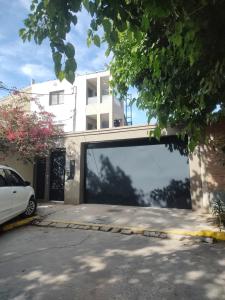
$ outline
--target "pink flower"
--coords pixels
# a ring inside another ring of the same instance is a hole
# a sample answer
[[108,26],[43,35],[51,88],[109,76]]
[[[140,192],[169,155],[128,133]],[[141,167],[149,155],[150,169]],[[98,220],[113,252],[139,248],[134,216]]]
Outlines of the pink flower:
[[8,132],[8,135],[7,133],[6,138],[10,141],[14,141],[16,138],[16,136],[14,132]]

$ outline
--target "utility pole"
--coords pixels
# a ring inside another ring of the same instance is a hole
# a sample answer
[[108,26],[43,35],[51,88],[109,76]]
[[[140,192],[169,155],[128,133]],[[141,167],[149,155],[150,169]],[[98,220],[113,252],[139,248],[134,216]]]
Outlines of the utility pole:
[[73,132],[77,131],[76,130],[76,115],[77,99],[77,86],[73,86],[74,100],[75,100],[74,104],[73,119]]

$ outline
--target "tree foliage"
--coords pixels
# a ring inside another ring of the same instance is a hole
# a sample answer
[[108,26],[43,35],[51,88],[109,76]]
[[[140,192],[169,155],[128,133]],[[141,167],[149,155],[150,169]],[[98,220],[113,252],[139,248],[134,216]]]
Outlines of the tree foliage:
[[39,112],[31,112],[26,110],[26,105],[30,100],[26,96],[17,94],[16,98],[14,98],[6,104],[1,105],[0,114],[0,151],[2,160],[9,155],[16,155],[25,161],[33,161],[37,156],[40,157],[47,156],[50,150],[54,148],[57,144],[57,139],[61,134],[62,132],[58,130],[53,121],[53,115],[43,110],[43,109],[39,104]]
[[[128,88],[132,86],[138,89],[137,105],[141,108],[147,110],[149,120],[155,116],[158,121],[158,128],[154,133],[159,135],[160,129],[170,126],[179,127],[183,135],[188,134],[190,138],[190,149],[193,149],[197,142],[203,141],[205,128],[225,116],[225,26],[225,0],[118,0],[32,0],[31,12],[25,22],[25,28],[20,30],[20,34],[23,40],[34,38],[39,45],[45,38],[49,38],[55,65],[55,73],[59,79],[65,78],[73,83],[76,66],[74,46],[66,42],[66,35],[77,22],[77,12],[84,8],[90,13],[92,20],[87,35],[88,45],[92,42],[99,47],[101,42],[108,42],[107,55],[112,51],[114,57],[110,67],[113,78],[112,84],[122,97],[127,93]],[[103,28],[104,36],[100,38],[98,32],[99,27]],[[65,64],[61,65],[63,56],[65,57]]]

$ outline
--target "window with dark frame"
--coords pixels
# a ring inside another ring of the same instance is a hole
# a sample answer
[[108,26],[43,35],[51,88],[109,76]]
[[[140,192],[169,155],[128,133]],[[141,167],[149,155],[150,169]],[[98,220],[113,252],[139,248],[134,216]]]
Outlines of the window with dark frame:
[[75,173],[75,160],[70,160],[69,163],[69,172],[67,180],[71,180],[74,179]]
[[6,169],[5,171],[7,176],[7,180],[8,180],[10,186],[24,186],[24,182],[23,180],[18,174],[11,170]]
[[64,103],[64,90],[59,90],[61,91],[56,91],[50,92],[49,99],[49,105],[59,105]]
[[0,168],[0,187],[4,187],[9,185],[8,184],[7,180],[6,175],[3,169]]
[[64,132],[64,130],[65,124],[55,124],[55,128],[60,131]]

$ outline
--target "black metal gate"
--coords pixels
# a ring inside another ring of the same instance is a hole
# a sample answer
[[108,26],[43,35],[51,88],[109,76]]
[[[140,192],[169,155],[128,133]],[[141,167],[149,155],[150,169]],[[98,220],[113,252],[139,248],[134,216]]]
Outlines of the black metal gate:
[[64,192],[65,172],[65,149],[57,149],[51,153],[50,160],[50,189],[49,200],[62,201],[64,201]]
[[38,158],[36,162],[36,167],[35,178],[36,176],[35,185],[35,192],[36,198],[40,200],[45,198],[45,187],[46,163],[46,158]]

